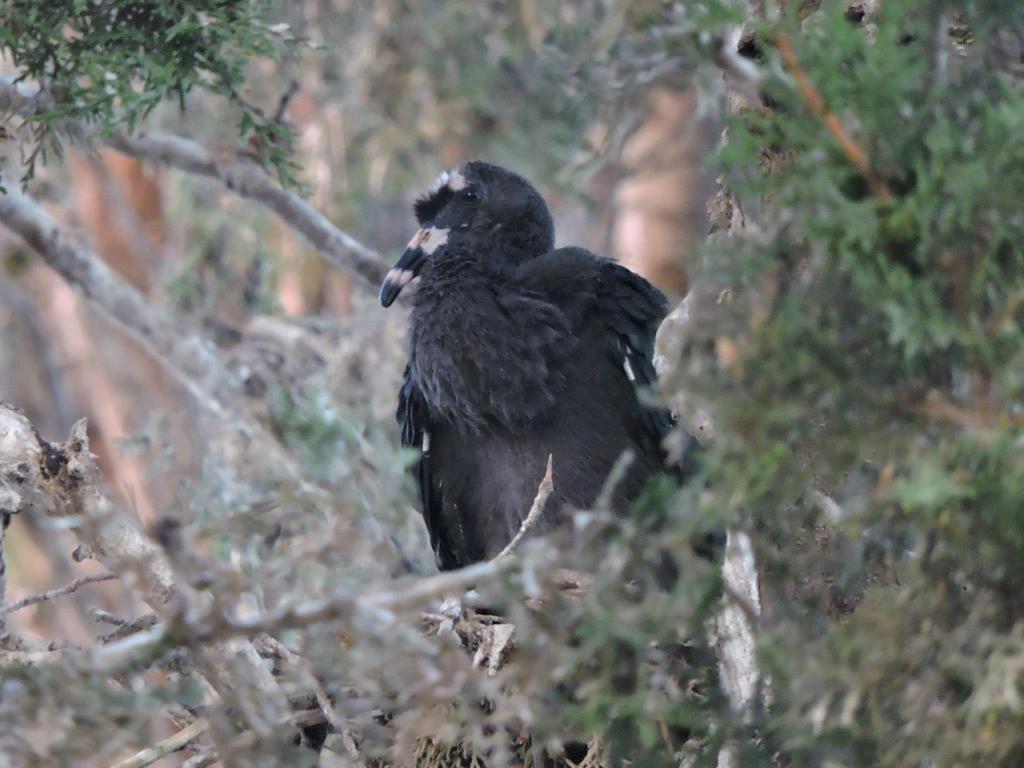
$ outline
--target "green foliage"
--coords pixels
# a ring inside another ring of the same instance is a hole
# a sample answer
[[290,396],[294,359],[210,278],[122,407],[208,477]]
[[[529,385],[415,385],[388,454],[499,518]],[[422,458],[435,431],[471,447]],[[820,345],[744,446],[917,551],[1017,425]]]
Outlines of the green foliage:
[[223,0],[162,2],[149,0],[49,0],[12,0],[0,6],[0,49],[11,58],[19,80],[35,81],[48,95],[29,116],[37,148],[28,158],[26,169],[30,177],[38,154],[63,131],[93,125],[100,133],[133,129],[165,99],[172,98],[184,109],[188,93],[198,88],[224,99],[240,110],[238,131],[263,153],[267,161],[285,173],[289,167],[280,146],[288,140],[288,129],[239,92],[253,57],[275,56],[278,46],[267,20],[267,0]]
[[[1020,765],[1024,678],[1009,659],[1023,658],[1024,468],[1020,411],[1024,274],[1024,147],[1015,137],[1024,121],[1024,96],[1009,40],[1024,30],[1017,6],[901,0],[883,3],[870,33],[849,21],[844,3],[825,3],[800,26],[787,17],[755,27],[773,110],[741,112],[731,120],[728,145],[721,152],[729,188],[761,229],[710,244],[701,290],[714,297],[727,288],[729,301],[704,301],[682,367],[686,389],[718,415],[716,443],[704,462],[710,479],[708,503],[753,518],[769,616],[763,628],[762,661],[772,673],[772,706],[755,721],[766,748],[743,764],[887,766]],[[779,33],[789,37],[813,86],[867,155],[873,171],[892,192],[892,200],[879,199],[802,96],[771,42]],[[843,513],[837,522],[812,500],[814,488],[831,496]],[[970,28],[969,43],[962,45],[961,23]]]

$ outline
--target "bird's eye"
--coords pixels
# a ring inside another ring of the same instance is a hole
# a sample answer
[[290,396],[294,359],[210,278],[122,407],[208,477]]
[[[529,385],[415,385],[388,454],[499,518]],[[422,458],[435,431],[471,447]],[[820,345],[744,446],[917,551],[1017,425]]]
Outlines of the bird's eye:
[[467,201],[472,202],[479,200],[479,195],[478,191],[472,188],[466,188],[462,194],[462,198]]

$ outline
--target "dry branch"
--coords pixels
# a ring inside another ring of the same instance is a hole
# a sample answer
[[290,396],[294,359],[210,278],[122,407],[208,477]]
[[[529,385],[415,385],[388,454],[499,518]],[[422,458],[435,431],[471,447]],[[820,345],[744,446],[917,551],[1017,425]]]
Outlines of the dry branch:
[[13,188],[0,196],[0,221],[23,239],[53,269],[103,313],[115,321],[140,342],[197,401],[229,430],[239,432],[250,442],[258,446],[261,454],[293,481],[311,499],[322,503],[332,496],[327,490],[305,480],[295,460],[265,428],[236,405],[242,398],[236,376],[226,368],[210,342],[197,334],[188,332],[168,317],[109,267],[102,259],[83,244],[75,241],[38,203]]
[[535,498],[527,515],[522,522],[520,528],[509,543],[493,560],[497,562],[509,556],[535,524],[540,517],[553,490],[553,476],[552,455],[549,455],[546,468],[546,472],[539,485]]
[[2,609],[0,613],[5,614],[13,613],[26,607],[74,593],[82,587],[91,584],[118,579],[117,575],[113,573],[103,573],[90,575],[81,577],[62,587],[53,589],[43,593],[27,597]]
[[793,45],[787,36],[781,34],[776,37],[776,43],[785,67],[795,79],[801,94],[813,112],[836,139],[847,158],[867,182],[875,196],[882,202],[892,201],[892,194],[884,180],[875,173],[871,166],[867,153],[849,134],[837,116],[828,110],[821,95],[799,62]]
[[[390,266],[382,256],[332,224],[327,218],[299,196],[285,189],[270,176],[256,160],[240,151],[233,151],[226,161],[220,159],[200,145],[188,139],[170,134],[141,132],[131,136],[115,135],[102,140],[110,147],[139,159],[217,180],[241,196],[258,202],[276,214],[290,227],[299,233],[333,265],[355,274],[370,287],[376,290]],[[8,78],[0,78],[0,113],[30,115],[53,101],[47,90],[13,82]]]
[[144,768],[156,762],[167,755],[182,749],[209,729],[209,722],[204,718],[200,718],[168,737],[126,759],[120,761],[111,766],[111,768]]
[[298,232],[332,264],[355,274],[376,291],[389,266],[383,257],[336,227],[309,203],[280,186],[255,160],[238,152],[226,162],[220,162],[199,144],[179,136],[157,133],[139,133],[133,136],[116,135],[106,141],[109,146],[133,157],[215,179],[243,197],[257,201],[274,212],[289,226]]

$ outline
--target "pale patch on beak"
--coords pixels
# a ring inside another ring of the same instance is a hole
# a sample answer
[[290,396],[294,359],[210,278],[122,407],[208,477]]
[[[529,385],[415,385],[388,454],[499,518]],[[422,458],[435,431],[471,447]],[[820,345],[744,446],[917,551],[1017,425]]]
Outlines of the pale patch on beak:
[[403,288],[410,283],[415,276],[414,271],[406,269],[392,268],[387,274],[385,280],[395,285],[400,288]]
[[450,228],[441,228],[427,227],[419,230],[409,243],[406,249],[414,249],[418,248],[428,255],[432,255],[435,251],[446,243],[450,232]]
[[390,306],[401,292],[418,274],[425,259],[447,243],[450,229],[444,228],[424,227],[414,236],[392,269],[388,271],[381,285],[379,296],[381,304],[385,307]]

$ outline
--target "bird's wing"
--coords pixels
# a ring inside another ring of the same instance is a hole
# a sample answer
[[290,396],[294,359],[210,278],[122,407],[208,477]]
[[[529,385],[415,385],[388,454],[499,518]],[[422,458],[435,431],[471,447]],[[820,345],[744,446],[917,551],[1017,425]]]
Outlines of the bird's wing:
[[663,451],[662,442],[676,422],[668,408],[645,404],[651,393],[643,390],[656,390],[657,376],[653,363],[655,334],[668,309],[666,297],[645,279],[615,262],[597,256],[582,248],[561,248],[525,263],[519,268],[519,277],[525,287],[559,307],[578,331],[586,323],[600,322],[606,330],[610,347],[624,373],[636,385],[640,404],[636,438],[640,444],[651,449],[656,454]]
[[[667,301],[664,295],[646,280],[628,269],[612,261],[603,261],[599,267],[596,279],[596,310],[616,337],[624,371],[629,379],[635,383],[642,397],[655,395],[657,391],[657,375],[654,365],[654,343],[657,330],[668,311]],[[645,407],[641,409],[644,432],[661,450],[662,442],[674,425],[674,420],[670,411],[663,407]]]
[[411,366],[407,365],[404,374],[402,386],[400,390],[396,417],[400,426],[402,446],[419,450],[421,455],[412,469],[417,480],[422,512],[427,528],[431,546],[439,569],[446,570],[458,567],[458,562],[443,529],[444,509],[443,490],[433,476],[430,450],[431,426],[425,402],[411,374]]

